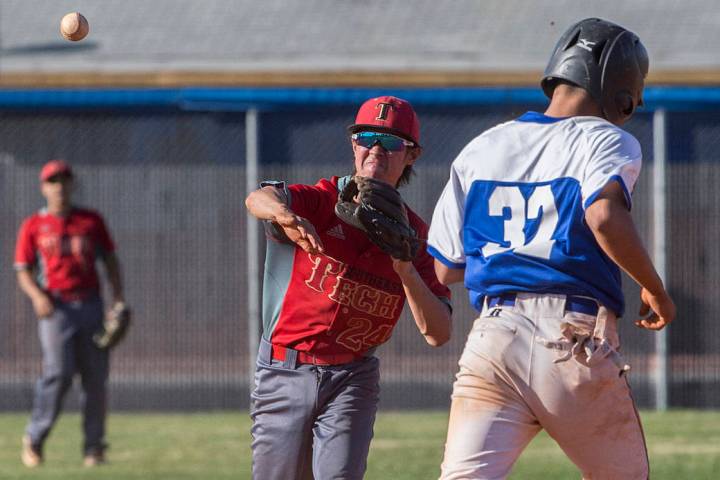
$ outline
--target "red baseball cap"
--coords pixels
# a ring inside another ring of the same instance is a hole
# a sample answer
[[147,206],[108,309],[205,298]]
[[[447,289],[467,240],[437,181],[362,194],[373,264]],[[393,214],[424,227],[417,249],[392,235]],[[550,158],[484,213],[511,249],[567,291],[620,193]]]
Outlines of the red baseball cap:
[[58,159],[48,161],[42,168],[39,177],[41,181],[45,181],[54,176],[60,174],[65,174],[70,176],[74,176],[72,170],[69,164],[67,164],[64,160]]
[[363,103],[358,112],[354,124],[347,127],[351,134],[362,130],[383,131],[402,137],[419,145],[419,121],[415,112],[408,101],[393,96],[384,96],[370,99]]

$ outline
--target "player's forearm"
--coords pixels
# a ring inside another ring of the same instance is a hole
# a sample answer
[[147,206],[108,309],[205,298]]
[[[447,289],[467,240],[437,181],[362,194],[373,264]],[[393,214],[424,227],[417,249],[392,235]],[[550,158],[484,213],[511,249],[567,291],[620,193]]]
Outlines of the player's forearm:
[[451,314],[448,305],[438,299],[421,278],[416,269],[412,267],[403,272],[398,272],[402,281],[408,304],[417,327],[428,343],[433,346],[439,346],[447,342],[451,335]]
[[25,269],[23,270],[19,270],[16,272],[16,276],[20,289],[32,300],[47,294],[39,287],[30,270]]
[[282,191],[275,187],[264,187],[253,192],[246,198],[245,203],[247,209],[252,215],[261,220],[267,220],[274,221],[280,216],[290,212]]
[[639,284],[654,294],[666,293],[662,281],[656,271],[637,231],[629,211],[623,206],[608,200],[602,199],[593,204],[586,214],[586,220],[598,243],[604,252],[621,268]]
[[106,256],[105,261],[107,271],[108,281],[109,282],[114,302],[124,302],[124,296],[122,278],[120,265],[116,255],[114,253]]

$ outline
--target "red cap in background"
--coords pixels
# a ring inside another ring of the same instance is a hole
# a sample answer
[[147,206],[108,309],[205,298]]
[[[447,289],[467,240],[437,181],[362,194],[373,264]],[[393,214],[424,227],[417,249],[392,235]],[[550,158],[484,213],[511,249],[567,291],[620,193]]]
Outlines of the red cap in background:
[[73,177],[73,173],[71,168],[64,160],[58,159],[48,161],[42,168],[39,177],[41,181],[46,181],[50,178],[56,175],[61,174],[65,174]]
[[383,96],[368,100],[361,106],[357,114],[355,124],[349,126],[348,130],[352,133],[364,130],[383,131],[402,137],[419,145],[419,121],[415,112],[410,103],[405,100],[392,96]]

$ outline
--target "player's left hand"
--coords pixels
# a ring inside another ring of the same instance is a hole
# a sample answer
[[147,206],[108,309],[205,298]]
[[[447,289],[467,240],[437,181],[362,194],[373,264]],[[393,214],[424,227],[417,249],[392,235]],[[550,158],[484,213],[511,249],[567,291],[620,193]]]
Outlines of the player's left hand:
[[641,328],[652,330],[660,330],[673,321],[676,314],[676,308],[673,301],[665,291],[658,295],[653,294],[648,290],[642,287],[641,294],[641,307],[639,313],[643,317],[651,313],[646,318],[642,318],[635,321],[635,325]]
[[93,340],[97,347],[101,349],[111,349],[122,341],[126,335],[131,323],[131,311],[123,301],[116,301],[110,310],[106,312],[103,324],[102,329],[93,336]]
[[419,240],[415,231],[411,226],[406,207],[402,198],[397,189],[382,180],[359,176],[354,176],[339,193],[335,209],[336,215],[344,222],[365,232],[369,240],[384,252],[394,258],[410,261],[416,257],[420,244]]

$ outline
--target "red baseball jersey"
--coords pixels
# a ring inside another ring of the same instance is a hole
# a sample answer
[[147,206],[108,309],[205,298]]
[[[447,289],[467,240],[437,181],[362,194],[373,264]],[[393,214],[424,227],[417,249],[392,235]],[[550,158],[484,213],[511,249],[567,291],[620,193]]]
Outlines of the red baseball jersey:
[[76,294],[89,293],[99,290],[99,283],[95,265],[96,259],[114,251],[114,244],[102,218],[97,212],[74,207],[66,217],[51,215],[44,209],[26,219],[19,230],[15,256],[15,270],[37,267],[39,285],[45,290],[61,297]]
[[[370,242],[364,232],[341,221],[333,212],[338,196],[338,181],[343,182],[350,177],[322,179],[315,185],[291,185],[286,188],[292,210],[313,224],[324,245],[325,253],[317,255],[308,254],[294,244],[269,241],[266,260],[263,302],[264,336],[272,343],[317,355],[354,354],[358,355],[388,340],[404,306],[405,296],[400,279],[392,268],[392,258]],[[427,253],[424,242],[414,263],[421,277],[435,295],[449,304],[451,291],[438,281],[434,271],[433,258]],[[416,214],[408,209],[410,223],[421,238],[427,238],[428,227]]]

